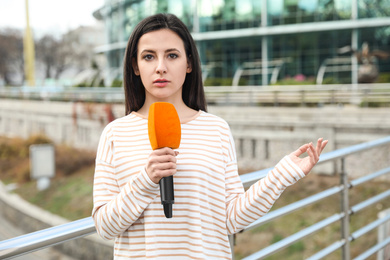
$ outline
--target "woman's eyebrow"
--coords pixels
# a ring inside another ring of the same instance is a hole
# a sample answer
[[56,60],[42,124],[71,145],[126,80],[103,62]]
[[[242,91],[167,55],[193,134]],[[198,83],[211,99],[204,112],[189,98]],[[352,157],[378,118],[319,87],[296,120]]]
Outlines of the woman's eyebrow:
[[164,52],[169,52],[176,51],[180,53],[181,53],[180,50],[179,50],[175,48],[172,48],[168,49]]
[[[142,50],[140,54],[147,53],[156,53],[156,51],[154,50],[148,49],[144,49],[146,50]],[[165,49],[165,53],[171,52],[174,51],[181,53],[180,50],[179,50],[175,48],[171,48],[166,50]]]
[[147,49],[143,50],[142,50],[140,54],[145,53],[143,52],[150,53],[156,53],[156,51]]

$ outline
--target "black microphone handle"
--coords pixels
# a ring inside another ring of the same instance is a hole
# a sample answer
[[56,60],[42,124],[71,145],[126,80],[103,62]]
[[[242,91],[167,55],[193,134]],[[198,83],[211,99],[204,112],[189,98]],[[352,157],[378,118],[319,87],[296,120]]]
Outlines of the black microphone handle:
[[160,190],[161,202],[163,205],[164,209],[164,213],[167,219],[172,217],[172,204],[174,204],[174,191],[173,180],[173,176],[167,176],[169,177],[164,177],[160,180],[159,185],[160,183]]

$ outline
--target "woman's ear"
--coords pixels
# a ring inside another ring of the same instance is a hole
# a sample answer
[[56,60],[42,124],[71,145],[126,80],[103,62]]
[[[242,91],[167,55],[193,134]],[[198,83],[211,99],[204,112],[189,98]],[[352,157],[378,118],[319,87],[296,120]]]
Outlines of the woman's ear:
[[187,58],[187,68],[186,72],[189,73],[193,72],[192,71],[192,63],[191,56]]
[[135,75],[139,76],[140,74],[137,63],[135,58],[132,58],[132,64],[133,70],[135,74]]

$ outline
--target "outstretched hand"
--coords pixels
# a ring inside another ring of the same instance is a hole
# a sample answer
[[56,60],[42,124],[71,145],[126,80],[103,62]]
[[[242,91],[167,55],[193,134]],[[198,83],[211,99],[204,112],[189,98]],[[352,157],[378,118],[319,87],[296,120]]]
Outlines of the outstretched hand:
[[[323,138],[319,138],[317,142],[317,146],[315,148],[312,143],[306,144],[302,146],[298,149],[290,154],[289,156],[292,161],[303,171],[306,176],[316,164],[319,160],[320,155],[323,150],[328,142],[328,140],[323,140]],[[303,153],[307,152],[308,156],[302,158],[298,157],[303,154]]]

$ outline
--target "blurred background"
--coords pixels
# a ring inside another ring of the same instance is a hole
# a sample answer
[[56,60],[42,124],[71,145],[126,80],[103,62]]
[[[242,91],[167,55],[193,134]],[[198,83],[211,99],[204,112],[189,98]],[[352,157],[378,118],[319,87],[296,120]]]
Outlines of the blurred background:
[[[163,0],[127,1],[123,0],[99,1],[70,1],[57,3],[41,0],[30,1],[27,11],[27,1],[3,1],[0,5],[0,52],[0,86],[18,86],[27,84],[26,65],[27,61],[22,49],[34,43],[35,52],[28,55],[29,59],[34,59],[35,70],[34,74],[36,86],[54,85],[63,86],[110,87],[121,86],[123,57],[127,40],[133,28],[140,20],[149,15],[160,12],[173,13],[183,20],[190,30],[198,46],[201,58],[205,85],[210,86],[289,84],[317,84],[390,82],[390,29],[389,25],[390,7],[389,0],[280,0],[268,1],[246,0]],[[29,10],[29,16],[25,13]]]
[[[266,217],[248,230],[235,236],[234,254],[236,259],[256,259],[256,252],[272,252],[268,259],[390,259],[390,223],[390,210],[389,169],[390,155],[390,0],[82,0],[53,1],[47,0],[0,0],[0,260],[6,252],[1,241],[23,234],[82,219],[82,236],[95,232],[91,219],[94,166],[96,150],[102,130],[110,122],[124,115],[122,79],[123,58],[128,39],[135,25],[145,17],[160,12],[175,14],[189,27],[199,51],[209,112],[222,117],[229,123],[235,140],[239,170],[247,188],[253,177],[260,178],[287,153],[308,142],[315,142],[319,136],[328,139],[326,162],[316,167],[312,174],[286,190]],[[17,260],[41,259],[86,260],[111,259],[113,244],[92,236],[64,243],[54,249],[40,250]],[[31,147],[35,145],[51,145],[50,150],[54,154],[36,156],[42,159],[37,165],[53,165],[45,182],[39,182],[32,173]],[[74,238],[79,236],[77,227],[56,228],[58,235],[68,229]],[[360,257],[381,242],[384,249],[367,257]]]

